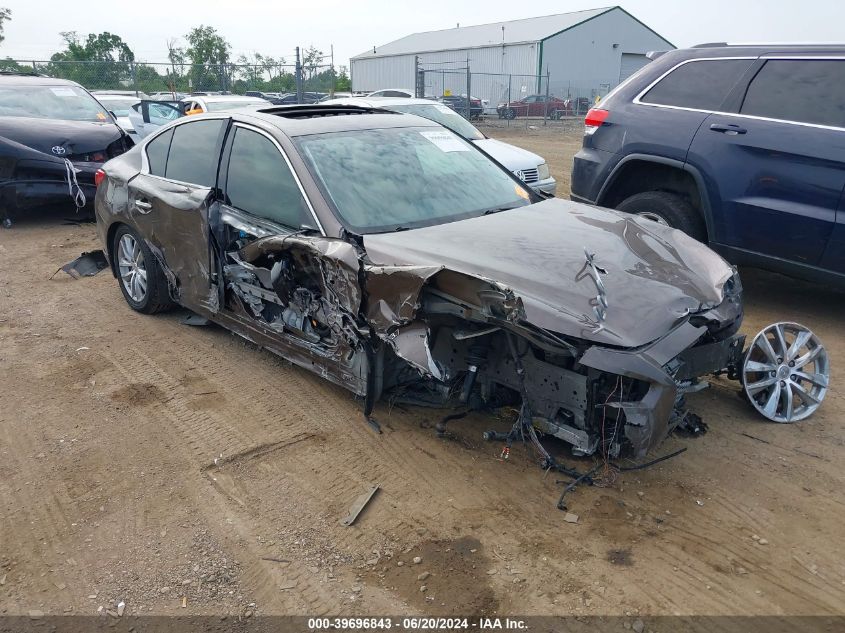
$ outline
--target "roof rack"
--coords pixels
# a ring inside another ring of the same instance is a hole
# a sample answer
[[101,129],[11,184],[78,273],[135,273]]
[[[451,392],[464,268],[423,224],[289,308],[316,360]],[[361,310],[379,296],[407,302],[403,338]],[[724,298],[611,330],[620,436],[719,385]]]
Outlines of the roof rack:
[[265,107],[259,107],[255,111],[266,114],[270,114],[287,118],[309,118],[331,116],[363,114],[397,114],[380,108],[365,106],[334,104],[330,105],[310,104],[296,104]]
[[694,48],[736,47],[794,47],[798,48],[811,47],[816,48],[837,47],[845,45],[841,42],[712,42],[708,43],[703,43],[691,47]]

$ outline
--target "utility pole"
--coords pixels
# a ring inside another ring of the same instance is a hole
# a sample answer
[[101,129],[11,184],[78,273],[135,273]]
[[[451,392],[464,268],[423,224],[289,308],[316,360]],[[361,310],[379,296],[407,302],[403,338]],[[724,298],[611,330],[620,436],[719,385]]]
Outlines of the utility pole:
[[471,75],[470,68],[469,57],[467,57],[466,70],[466,117],[467,121],[471,121]]
[[302,69],[300,57],[300,49],[297,45],[296,50],[296,54],[295,77],[297,97],[297,103],[300,104],[303,102],[302,85]]
[[330,93],[333,98],[335,94],[336,85],[336,81],[335,77],[336,77],[334,61],[333,44],[330,45],[331,65],[331,89]]

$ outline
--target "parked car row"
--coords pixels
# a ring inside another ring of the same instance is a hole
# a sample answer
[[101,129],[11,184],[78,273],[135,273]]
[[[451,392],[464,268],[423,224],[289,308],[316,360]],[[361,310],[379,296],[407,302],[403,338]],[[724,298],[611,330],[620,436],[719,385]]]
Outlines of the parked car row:
[[500,103],[496,109],[499,118],[508,119],[514,119],[518,117],[546,117],[552,119],[559,119],[564,116],[583,116],[589,111],[589,100],[583,97],[561,99],[555,96],[541,95],[530,95],[520,100]]
[[[555,187],[543,158],[489,139],[443,102],[409,98],[352,98],[305,105],[277,105],[259,97],[192,95],[177,101],[141,100],[128,108],[136,142],[118,126],[117,110],[92,96],[76,84],[38,77],[0,76],[0,124],[10,177],[2,186],[3,213],[21,200],[85,191],[96,185],[95,212],[105,254],[129,307],[148,314],[179,304],[363,396],[368,420],[377,399],[447,407],[513,406],[519,413],[512,430],[499,439],[531,438],[549,468],[557,465],[538,440],[537,431],[567,441],[578,455],[644,455],[676,427],[698,428],[682,397],[713,371],[741,380],[750,403],[768,419],[791,423],[814,413],[828,389],[829,365],[824,347],[808,329],[781,322],[761,332],[746,350],[742,323],[742,287],[736,269],[702,242],[732,258],[831,281],[842,281],[843,173],[843,60],[833,48],[766,50],[722,47],[665,54],[621,85],[586,116],[584,144],[575,161],[571,202],[549,198]],[[776,97],[805,86],[804,106]],[[545,112],[556,102],[527,101]],[[26,131],[37,127],[41,136],[26,139]]]

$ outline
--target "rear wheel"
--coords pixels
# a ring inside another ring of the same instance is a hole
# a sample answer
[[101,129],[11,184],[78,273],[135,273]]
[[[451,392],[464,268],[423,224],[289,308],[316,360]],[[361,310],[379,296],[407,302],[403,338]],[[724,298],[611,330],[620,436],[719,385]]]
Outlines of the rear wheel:
[[131,227],[124,225],[115,231],[112,253],[120,287],[126,301],[132,309],[145,314],[152,314],[172,308],[173,303],[169,295],[168,282],[158,261],[144,242]]
[[707,236],[705,224],[701,215],[689,202],[682,197],[671,193],[656,191],[650,191],[636,194],[624,200],[617,206],[618,210],[637,215],[680,230],[699,241],[706,242]]

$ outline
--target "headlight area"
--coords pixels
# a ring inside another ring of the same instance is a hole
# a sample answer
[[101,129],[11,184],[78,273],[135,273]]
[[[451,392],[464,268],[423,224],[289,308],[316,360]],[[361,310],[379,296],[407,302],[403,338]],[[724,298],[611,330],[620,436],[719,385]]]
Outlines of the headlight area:
[[543,163],[538,165],[537,169],[538,173],[538,178],[540,181],[550,179],[550,172],[549,167],[547,163]]

